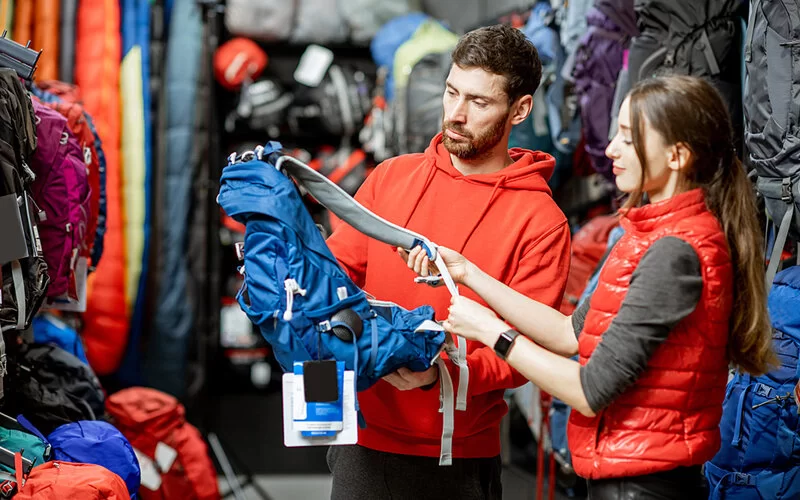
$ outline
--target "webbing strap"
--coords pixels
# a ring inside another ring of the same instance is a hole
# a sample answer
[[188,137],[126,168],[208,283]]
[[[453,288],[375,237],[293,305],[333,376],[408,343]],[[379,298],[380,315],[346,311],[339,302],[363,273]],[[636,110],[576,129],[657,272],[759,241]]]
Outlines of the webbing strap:
[[15,291],[18,314],[17,329],[20,330],[24,329],[26,320],[26,305],[23,274],[19,260],[11,261],[12,277]]
[[466,339],[460,336],[457,336],[458,346],[458,356],[459,376],[459,382],[456,405],[456,409],[462,411],[466,411],[467,407],[467,393],[469,382],[469,368],[467,362]]
[[734,425],[735,430],[732,438],[731,445],[737,447],[741,446],[742,435],[742,431],[744,404],[747,394],[753,387],[753,385],[747,385],[741,394],[737,406],[735,426]]
[[752,43],[756,21],[756,17],[759,16],[761,0],[755,0],[748,20],[744,44],[744,60],[748,63],[752,61]]
[[443,430],[441,440],[440,460],[438,465],[443,466],[452,465],[452,444],[454,429],[454,399],[452,379],[446,366],[443,360],[440,358],[435,361],[439,369],[440,381],[440,407],[439,411],[443,414]]
[[377,353],[378,352],[379,332],[377,322],[377,315],[373,312],[373,316],[370,321],[371,325],[371,338],[370,367],[374,370],[376,369]]
[[788,235],[794,215],[795,209],[795,203],[789,203],[786,211],[781,221],[773,246],[768,267],[766,273],[766,281],[767,291],[771,288],[776,274],[781,262],[781,257]]
[[700,35],[703,48],[703,52],[708,64],[711,75],[714,76],[718,75],[720,73],[720,69],[717,60],[705,29],[703,29]]

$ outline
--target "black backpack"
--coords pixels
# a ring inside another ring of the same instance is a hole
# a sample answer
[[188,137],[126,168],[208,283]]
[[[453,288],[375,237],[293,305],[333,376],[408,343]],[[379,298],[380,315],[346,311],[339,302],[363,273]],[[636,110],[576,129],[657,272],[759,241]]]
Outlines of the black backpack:
[[451,67],[451,59],[450,52],[433,52],[424,56],[413,66],[403,96],[397,95],[393,104],[394,122],[394,136],[397,142],[395,146],[397,154],[417,153],[425,150],[433,137],[442,130],[443,110],[442,97],[446,87],[445,82]]
[[61,425],[82,420],[96,420],[104,416],[105,396],[98,379],[90,367],[68,352],[56,346],[47,344],[23,344],[16,356],[16,362],[12,365],[15,372],[13,384],[8,387],[9,396],[6,406],[10,412],[24,414],[45,436]]
[[688,75],[707,78],[724,97],[735,125],[741,123],[741,20],[738,16],[743,0],[711,0],[700,2],[693,0],[640,0],[634,3],[640,35],[633,38],[629,53],[629,77],[631,85],[651,77],[671,74]]
[[800,238],[800,148],[800,0],[752,0],[745,42],[745,58],[746,74],[744,92],[745,141],[750,165],[757,176],[757,191],[764,197],[766,210],[772,231],[778,227],[767,273],[767,286],[771,286],[780,261],[780,255],[789,236],[796,240]]
[[372,85],[364,72],[351,66],[334,63],[329,67],[325,76],[317,87],[309,87],[299,83],[294,90],[294,100],[289,109],[287,119],[292,134],[296,136],[315,135],[324,135],[342,137],[351,137],[359,132],[371,107],[371,99]]
[[0,68],[0,160],[0,230],[3,240],[0,250],[0,273],[2,277],[2,302],[0,306],[0,326],[3,331],[28,329],[33,317],[43,302],[49,281],[46,264],[41,254],[41,247],[36,226],[40,217],[40,212],[30,195],[30,188],[34,175],[28,164],[36,147],[36,137],[33,107],[28,93],[14,70]]

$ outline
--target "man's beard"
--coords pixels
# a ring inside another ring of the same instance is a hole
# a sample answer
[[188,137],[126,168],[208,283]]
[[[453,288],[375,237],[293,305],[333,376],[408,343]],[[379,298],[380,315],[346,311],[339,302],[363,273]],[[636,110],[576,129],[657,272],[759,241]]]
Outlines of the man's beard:
[[[443,139],[443,144],[448,152],[463,160],[473,160],[481,157],[494,148],[503,138],[509,113],[506,113],[504,116],[479,135],[475,137],[465,131],[461,126],[443,121],[442,125]],[[465,137],[465,140],[461,140],[457,141],[450,138],[445,132],[447,128]]]

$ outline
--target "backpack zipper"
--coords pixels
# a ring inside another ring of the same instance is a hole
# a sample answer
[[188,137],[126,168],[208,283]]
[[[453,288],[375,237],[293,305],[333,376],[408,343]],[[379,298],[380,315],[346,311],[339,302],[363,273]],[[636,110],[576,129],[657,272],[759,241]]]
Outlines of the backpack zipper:
[[292,311],[293,307],[294,295],[299,294],[304,297],[308,291],[300,287],[296,280],[292,278],[289,278],[284,281],[284,287],[286,294],[286,299],[287,305],[283,317],[284,321],[291,321],[293,315]]

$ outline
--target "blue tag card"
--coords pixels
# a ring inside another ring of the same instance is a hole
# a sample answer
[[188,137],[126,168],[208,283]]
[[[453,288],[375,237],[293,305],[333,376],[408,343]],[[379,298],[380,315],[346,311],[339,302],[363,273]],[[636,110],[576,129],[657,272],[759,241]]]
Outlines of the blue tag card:
[[343,429],[344,362],[337,361],[307,362],[295,362],[293,368],[294,377],[293,396],[293,430],[298,431],[305,437],[329,437],[334,436]]

